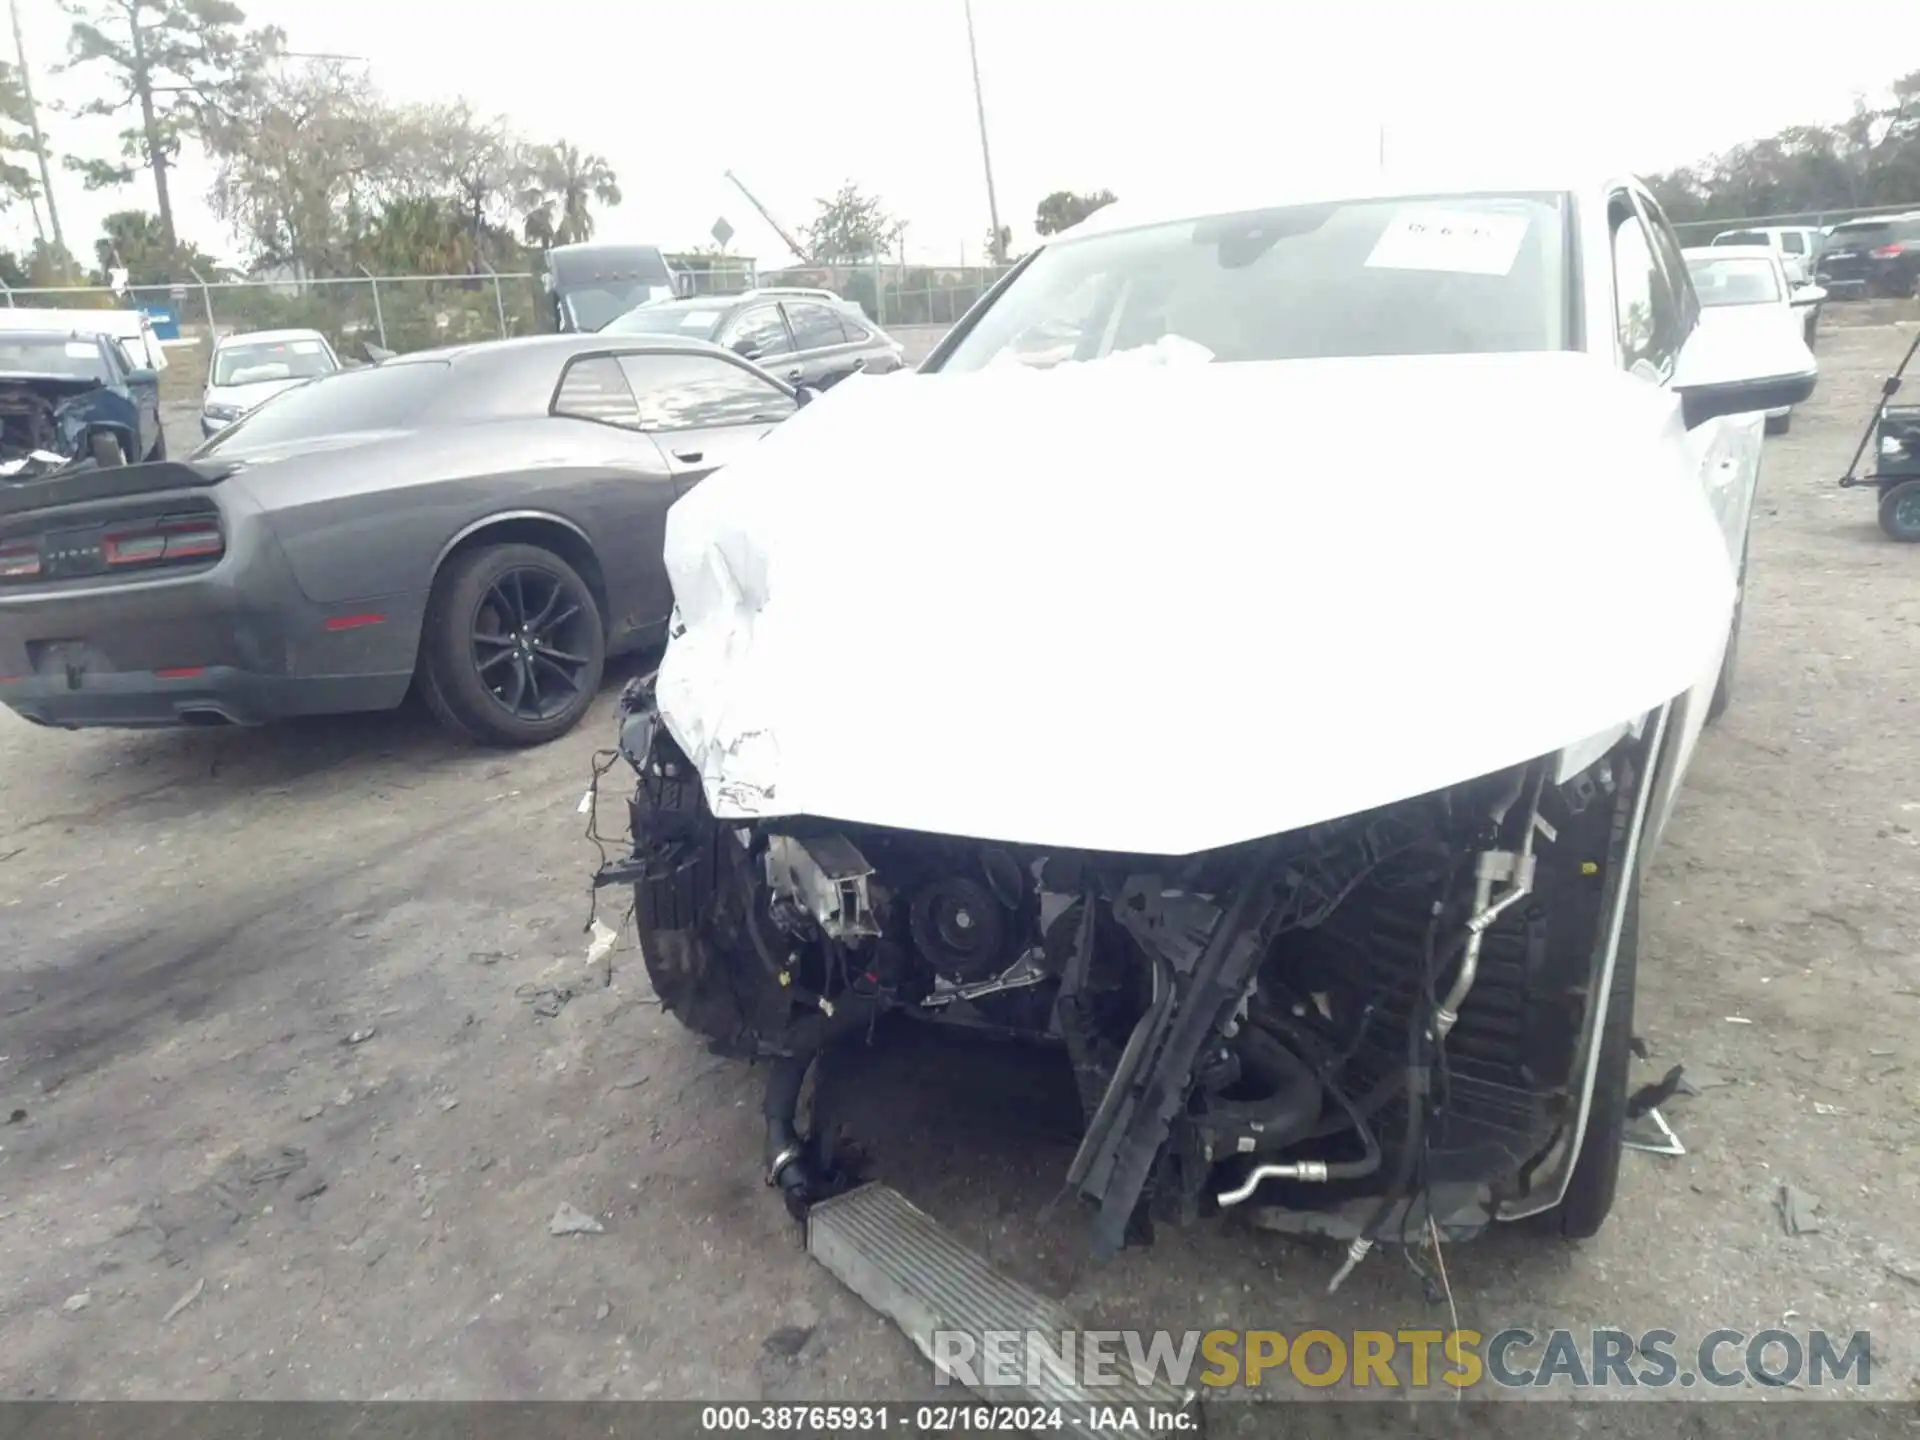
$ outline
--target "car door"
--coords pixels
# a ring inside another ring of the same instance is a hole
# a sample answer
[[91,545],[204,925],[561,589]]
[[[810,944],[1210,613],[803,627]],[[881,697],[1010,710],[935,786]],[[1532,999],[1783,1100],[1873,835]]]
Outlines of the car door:
[[746,359],[793,383],[799,383],[793,339],[778,301],[766,300],[746,306],[726,322],[717,338],[720,343]]
[[[136,365],[122,343],[116,337],[102,336],[101,343],[117,383],[125,388],[135,407],[137,453],[128,459],[135,464],[153,452],[158,444],[161,431],[158,377],[149,369]],[[146,378],[134,379],[136,371]]]
[[678,495],[672,467],[643,426],[641,412],[618,357],[604,352],[572,357],[564,368],[549,409],[555,418],[578,426],[579,439],[569,447],[568,464],[582,471],[612,472],[631,483],[604,491],[592,517],[596,549],[606,564],[610,616],[630,617],[638,628],[662,621],[671,613],[673,597],[663,563],[666,512]]
[[900,352],[894,341],[865,321],[864,315],[852,309],[842,308],[840,319],[857,358],[864,360],[864,373],[877,374],[889,373],[902,367],[903,363]]
[[789,299],[784,304],[794,343],[801,379],[792,383],[803,383],[817,389],[825,389],[856,371],[862,358],[857,338],[849,334],[840,311],[829,303],[815,300]]
[[[1760,415],[1715,418],[1688,430],[1680,420],[1680,398],[1671,385],[1681,346],[1699,321],[1699,305],[1675,235],[1650,197],[1622,188],[1609,196],[1607,211],[1615,309],[1614,319],[1620,362],[1628,372],[1669,394],[1674,411],[1673,439],[1685,459],[1687,473],[1713,515],[1725,541],[1729,576],[1737,575],[1744,558],[1747,522],[1757,473]],[[1648,818],[1649,834],[1657,839],[1664,826],[1696,747],[1719,673],[1722,655],[1718,649],[1688,691],[1671,753],[1671,768],[1660,777],[1663,797]]]
[[644,428],[667,458],[680,494],[740,454],[799,407],[791,393],[749,366],[710,352],[660,350],[622,354],[619,361],[636,398]]

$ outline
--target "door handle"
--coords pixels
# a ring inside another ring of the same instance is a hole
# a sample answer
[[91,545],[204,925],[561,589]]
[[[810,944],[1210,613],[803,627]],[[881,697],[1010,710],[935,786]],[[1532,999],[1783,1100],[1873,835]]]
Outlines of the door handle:
[[787,377],[790,383],[797,385],[801,382],[804,376],[804,372],[800,367],[796,367],[789,371]]
[[692,464],[699,464],[703,458],[703,451],[695,450],[675,450],[673,453],[675,458],[685,463]]

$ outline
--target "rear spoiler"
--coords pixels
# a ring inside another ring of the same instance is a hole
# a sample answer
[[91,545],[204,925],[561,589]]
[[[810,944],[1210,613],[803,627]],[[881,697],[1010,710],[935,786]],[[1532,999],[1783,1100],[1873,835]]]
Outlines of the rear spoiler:
[[124,498],[179,489],[206,489],[222,482],[240,468],[237,462],[210,459],[197,462],[161,461],[142,464],[57,471],[40,479],[9,485],[0,483],[0,519],[39,510],[97,500]]

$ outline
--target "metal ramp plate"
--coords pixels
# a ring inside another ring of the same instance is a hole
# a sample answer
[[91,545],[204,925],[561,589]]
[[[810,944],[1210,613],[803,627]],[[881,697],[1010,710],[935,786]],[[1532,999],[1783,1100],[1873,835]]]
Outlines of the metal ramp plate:
[[[1063,1306],[1004,1274],[889,1186],[871,1183],[810,1207],[807,1223],[807,1251],[863,1301],[893,1321],[929,1361],[935,1361],[934,1332],[959,1331],[978,1338],[989,1332],[1036,1333],[1046,1338],[1046,1346],[1027,1352],[1039,1358],[1024,1368],[1030,1385],[969,1387],[983,1399],[994,1402],[1062,1407],[1067,1430],[1092,1440],[1106,1440],[1120,1431],[1092,1427],[1098,1411],[1130,1406],[1163,1414],[1185,1409],[1192,1398],[1166,1381],[1134,1377],[1090,1387],[1060,1362],[1060,1336],[1083,1333],[1077,1318]],[[1124,1375],[1128,1367],[1123,1358],[1115,1368]]]

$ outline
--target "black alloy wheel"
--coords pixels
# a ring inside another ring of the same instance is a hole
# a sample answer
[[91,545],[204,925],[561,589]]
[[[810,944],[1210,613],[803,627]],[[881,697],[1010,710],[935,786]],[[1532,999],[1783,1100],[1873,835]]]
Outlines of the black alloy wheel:
[[418,678],[420,692],[437,717],[457,734],[493,745],[531,745],[551,740],[571,729],[592,703],[602,678],[606,642],[598,604],[579,573],[559,556],[535,546],[509,543],[456,555],[436,581],[424,629]]
[[471,632],[472,658],[477,676],[508,714],[523,722],[540,724],[566,712],[599,676],[588,628],[597,629],[597,618],[588,616],[586,604],[572,597],[570,584],[549,566],[520,565],[499,574],[479,601]]

